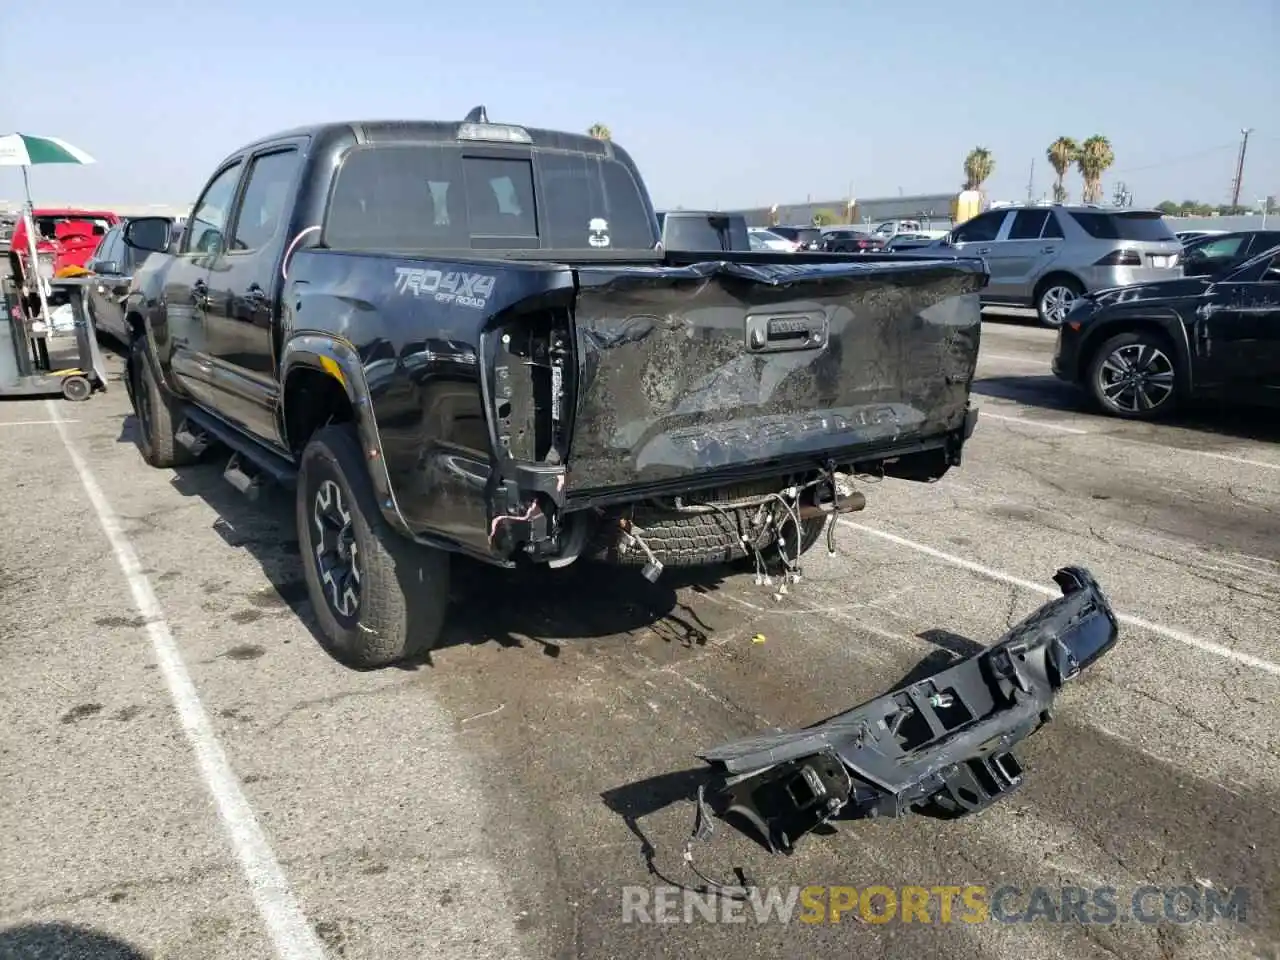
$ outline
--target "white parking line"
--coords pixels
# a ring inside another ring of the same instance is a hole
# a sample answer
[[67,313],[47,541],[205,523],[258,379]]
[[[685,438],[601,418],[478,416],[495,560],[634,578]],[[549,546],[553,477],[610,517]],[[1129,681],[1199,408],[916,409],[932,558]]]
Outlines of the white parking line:
[[992,359],[1006,362],[1021,363],[1030,365],[1045,366],[1050,366],[1050,361],[1040,358],[1023,357],[984,352],[979,351],[979,359]]
[[211,794],[252,891],[252,895],[281,960],[324,960],[325,953],[301,910],[217,738],[141,564],[116,515],[84,460],[77,452],[54,403],[48,400],[50,415],[129,586],[137,611],[142,617],[176,711],[193,750],[207,788]]
[[47,425],[61,423],[77,423],[81,421],[73,419],[64,419],[60,421],[48,420],[10,421],[0,422],[0,427],[5,427],[35,425]]
[[[842,524],[867,534],[932,557],[989,579],[1055,598],[1061,595],[1060,591],[983,565],[885,531],[841,518]],[[1117,612],[1117,619],[1126,624],[1191,647],[1253,668],[1280,677],[1280,665],[1199,637],[1134,616]]]
[[979,407],[979,424],[984,419],[988,419],[1053,430],[1078,435],[1088,435],[1092,431],[1049,422],[990,413],[986,407]]
[[[1182,448],[1166,447],[1179,453],[1183,453],[1245,465],[1280,471],[1280,463],[1273,463],[1207,451],[1187,450]],[[1155,446],[1157,445],[1142,441],[1119,437],[1109,437],[1119,442],[1127,443],[1144,446]]]
[[1266,469],[1280,471],[1280,464],[1209,451],[1191,449],[1120,436],[1102,431],[1089,430],[1049,421],[991,413],[988,406],[979,406],[979,424],[983,418],[1078,435],[1088,435],[1115,442],[1150,448],[1154,447],[1180,454],[1206,458]]

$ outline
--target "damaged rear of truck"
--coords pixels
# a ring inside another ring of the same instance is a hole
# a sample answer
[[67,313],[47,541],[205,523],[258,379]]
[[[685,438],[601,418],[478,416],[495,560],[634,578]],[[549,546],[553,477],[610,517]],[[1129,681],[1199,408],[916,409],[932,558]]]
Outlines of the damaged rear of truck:
[[249,493],[264,476],[293,485],[307,580],[325,643],[343,661],[374,667],[432,647],[442,630],[452,558],[462,555],[503,567],[598,561],[634,566],[652,580],[666,567],[753,560],[761,577],[798,577],[801,559],[842,514],[867,506],[859,478],[935,481],[958,463],[977,416],[969,401],[981,334],[978,294],[988,279],[983,261],[772,252],[664,251],[648,191],[626,150],[608,140],[489,122],[481,107],[461,122],[356,122],[292,130],[247,146],[224,159],[198,201],[178,250],[169,251],[167,226],[143,217],[125,229],[125,243],[156,251],[136,278],[126,312],[133,332],[128,383],[149,463],[167,467],[229,445],[228,481]]
[[[125,310],[132,337],[126,378],[145,460],[166,468],[230,447],[224,477],[247,494],[266,476],[292,486],[304,576],[322,641],[336,658],[357,667],[379,667],[432,648],[443,630],[453,559],[464,556],[506,568],[596,560],[636,566],[652,580],[666,567],[754,559],[758,578],[798,579],[802,558],[845,513],[868,506],[861,481],[889,477],[928,484],[958,465],[977,418],[969,400],[980,340],[979,293],[988,277],[982,260],[809,253],[664,251],[649,196],[627,152],[607,140],[489,122],[481,107],[463,121],[331,123],[268,137],[225,158],[204,189],[173,252],[168,221],[141,217],[125,226],[125,243],[155,252],[135,276]],[[1115,620],[1086,569],[1060,570],[1061,600],[1042,608],[989,652],[801,732],[772,732],[705,753],[721,782],[711,807],[745,815],[779,850],[840,812],[896,815],[929,803],[974,810],[1010,792],[1021,778],[1009,748],[1045,723],[1056,690],[1115,643]]]
[[350,391],[387,524],[419,543],[509,567],[528,562],[562,566],[585,558],[635,566],[652,580],[665,568],[751,559],[792,575],[834,516],[866,506],[858,477],[935,481],[957,464],[977,417],[969,401],[981,333],[978,296],[987,274],[980,260],[873,260],[830,254],[664,252],[647,193],[627,154],[613,143],[513,128],[531,144],[471,145],[443,164],[435,145],[357,143],[344,150],[319,231],[299,243],[287,262],[283,355],[287,422],[290,369],[328,357]]
[[[821,534],[828,517],[866,505],[854,478],[891,476],[932,482],[957,463],[976,416],[968,401],[979,336],[975,290],[982,274],[968,263],[795,263],[777,260],[491,265],[436,260],[412,266],[379,257],[343,259],[343,331],[361,345],[362,365],[351,373],[367,382],[373,440],[384,450],[389,520],[417,539],[507,566],[526,560],[563,566],[582,557],[642,565],[651,578],[665,566],[724,562],[770,550],[791,567]],[[297,259],[299,319],[334,296],[312,273],[328,269],[325,255]],[[466,305],[449,292],[447,336],[421,337],[423,300],[435,307],[444,282],[484,293]],[[378,333],[364,337],[351,328],[366,303]]]

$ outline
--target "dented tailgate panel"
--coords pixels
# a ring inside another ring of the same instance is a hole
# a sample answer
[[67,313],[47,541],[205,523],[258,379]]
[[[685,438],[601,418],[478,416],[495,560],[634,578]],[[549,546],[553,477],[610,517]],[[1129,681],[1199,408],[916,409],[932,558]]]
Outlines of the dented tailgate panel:
[[977,295],[987,278],[980,260],[788,264],[713,262],[684,266],[579,267],[575,321],[580,383],[565,489],[571,495],[811,454],[822,455],[943,434],[962,425],[980,342],[980,308]]

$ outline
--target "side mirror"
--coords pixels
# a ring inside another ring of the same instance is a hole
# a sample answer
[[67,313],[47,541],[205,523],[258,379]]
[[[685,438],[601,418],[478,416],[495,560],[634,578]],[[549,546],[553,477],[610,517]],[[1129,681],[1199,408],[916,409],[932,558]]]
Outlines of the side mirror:
[[117,275],[121,273],[119,261],[110,260],[102,260],[94,262],[94,273],[101,275]]
[[135,249],[151,252],[166,252],[169,246],[171,226],[170,221],[161,217],[142,217],[130,221],[124,228],[123,237],[125,244]]

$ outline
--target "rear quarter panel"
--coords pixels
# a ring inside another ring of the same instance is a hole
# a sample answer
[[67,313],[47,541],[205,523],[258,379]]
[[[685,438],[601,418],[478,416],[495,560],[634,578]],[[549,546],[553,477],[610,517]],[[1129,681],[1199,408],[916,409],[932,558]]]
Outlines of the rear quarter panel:
[[[483,332],[508,318],[514,305],[527,310],[541,304],[572,303],[573,271],[558,265],[471,259],[441,260],[305,249],[293,257],[282,303],[285,378],[292,362],[310,362],[289,344],[325,336],[341,342],[345,378],[356,386],[357,402],[365,402],[388,477],[390,502],[382,505],[396,523],[415,535],[443,537],[481,555],[489,556],[485,491],[491,465],[490,442],[478,363]],[[304,353],[315,356],[315,346],[309,345]]]

